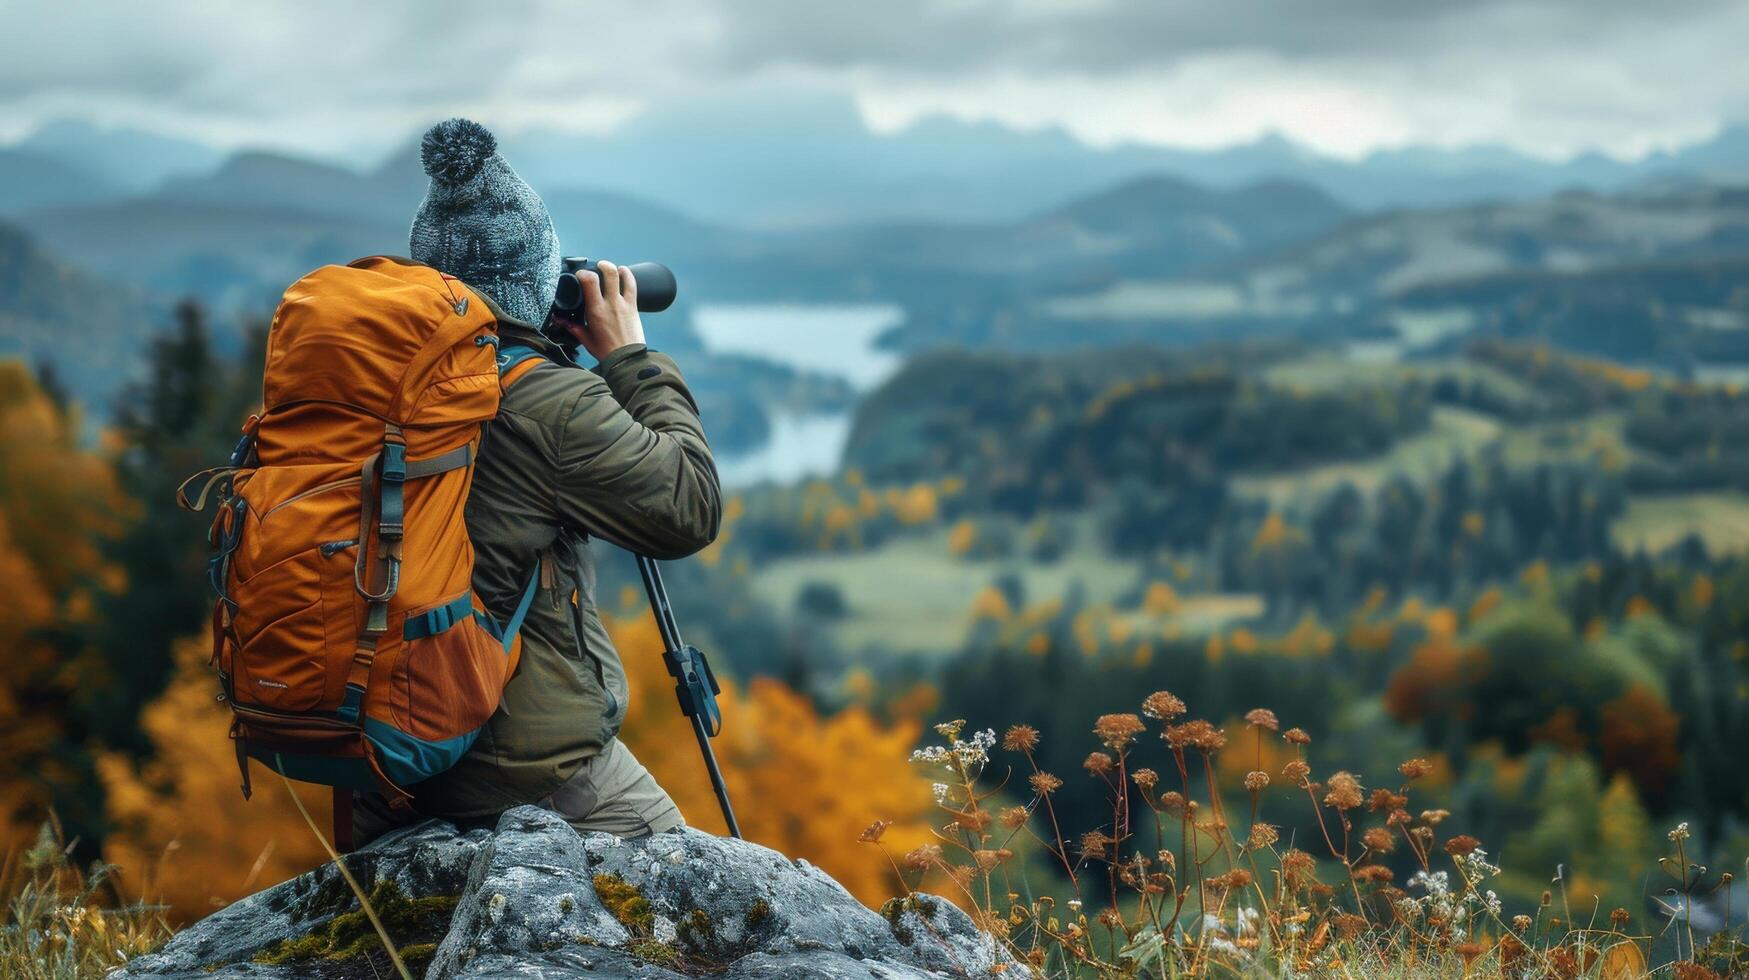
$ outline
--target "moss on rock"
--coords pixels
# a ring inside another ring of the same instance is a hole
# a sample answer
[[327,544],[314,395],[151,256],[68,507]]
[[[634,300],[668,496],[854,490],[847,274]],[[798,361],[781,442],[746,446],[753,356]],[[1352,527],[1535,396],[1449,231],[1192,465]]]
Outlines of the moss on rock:
[[651,930],[654,918],[654,912],[649,902],[638,889],[616,874],[602,873],[593,876],[593,884],[599,898],[607,910],[624,927],[635,935],[647,936]]
[[[433,939],[444,935],[459,896],[408,897],[391,879],[377,882],[367,899],[393,942],[409,944],[398,951],[404,960],[418,955],[428,962],[437,947]],[[266,965],[285,965],[316,960],[339,961],[363,957],[381,949],[381,941],[363,909],[357,908],[336,915],[321,926],[302,936],[278,941],[257,953],[253,961]]]

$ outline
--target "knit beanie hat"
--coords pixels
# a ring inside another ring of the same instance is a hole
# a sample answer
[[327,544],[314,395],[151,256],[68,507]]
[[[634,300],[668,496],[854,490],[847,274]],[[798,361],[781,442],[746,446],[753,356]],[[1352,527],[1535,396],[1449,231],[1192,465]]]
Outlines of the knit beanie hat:
[[551,219],[542,201],[497,152],[495,138],[484,127],[470,120],[455,118],[439,123],[424,134],[421,144],[422,165],[431,180],[410,232],[410,257],[455,277],[489,296],[506,314],[537,326],[545,320],[561,270],[561,250]]

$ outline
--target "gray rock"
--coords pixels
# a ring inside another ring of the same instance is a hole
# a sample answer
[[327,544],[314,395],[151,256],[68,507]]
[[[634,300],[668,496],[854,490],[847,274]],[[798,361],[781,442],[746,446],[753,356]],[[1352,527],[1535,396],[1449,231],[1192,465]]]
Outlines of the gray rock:
[[[934,896],[916,895],[877,912],[862,905],[821,869],[758,845],[688,829],[641,839],[579,833],[549,811],[524,806],[505,813],[494,830],[463,833],[435,820],[391,835],[346,858],[413,970],[435,980],[479,980],[517,977],[667,980],[700,975],[808,980],[924,980],[991,977],[1013,959],[958,908]],[[332,864],[245,899],[185,929],[157,953],[137,959],[117,976],[280,980],[293,977],[344,980],[390,976],[393,971]]]
[[[180,932],[158,951],[132,960],[116,977],[212,976],[310,976],[308,969],[283,974],[250,961],[285,940],[306,936],[329,925],[336,917],[358,907],[351,890],[334,864],[329,864],[241,900]],[[460,835],[451,824],[431,820],[389,834],[345,858],[349,870],[368,894],[390,885],[404,895],[417,897],[458,896],[466,883],[476,853],[492,836],[483,829]]]

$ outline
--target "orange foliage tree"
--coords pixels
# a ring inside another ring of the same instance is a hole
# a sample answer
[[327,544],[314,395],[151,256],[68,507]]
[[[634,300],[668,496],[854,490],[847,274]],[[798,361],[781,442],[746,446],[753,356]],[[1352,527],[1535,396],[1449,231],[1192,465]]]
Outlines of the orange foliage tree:
[[[90,758],[75,722],[82,658],[89,653],[89,632],[102,597],[123,587],[122,574],[103,559],[102,542],[120,533],[128,510],[106,461],[76,445],[78,422],[50,399],[22,365],[15,362],[0,362],[0,495],[0,831],[10,845],[33,833],[56,800],[75,811],[87,797],[74,791],[90,781]],[[77,827],[96,827],[98,813],[62,812]]]
[[[744,688],[726,682],[720,699],[725,720],[723,733],[713,743],[745,837],[820,866],[864,902],[875,903],[891,896],[899,885],[893,871],[875,852],[857,842],[858,835],[876,816],[892,822],[886,839],[907,849],[930,840],[927,784],[906,761],[921,729],[915,718],[885,725],[863,706],[852,706],[823,719],[806,698],[772,679],[756,679]],[[716,833],[727,832],[688,720],[680,712],[661,655],[662,645],[653,621],[647,615],[607,621],[626,666],[633,694],[621,737],[670,793],[691,825]]]
[[[142,726],[155,749],[151,760],[138,767],[121,754],[104,755],[99,765],[114,830],[105,845],[107,858],[135,877],[134,888],[172,907],[175,917],[187,922],[245,895],[308,870],[326,859],[325,851],[300,816],[281,779],[258,765],[252,767],[254,798],[243,800],[233,746],[228,736],[230,713],[215,697],[219,686],[207,663],[209,648],[203,637],[185,641],[177,651],[178,670],[165,693],[142,712]],[[331,793],[327,788],[293,783],[322,832],[329,833]]]

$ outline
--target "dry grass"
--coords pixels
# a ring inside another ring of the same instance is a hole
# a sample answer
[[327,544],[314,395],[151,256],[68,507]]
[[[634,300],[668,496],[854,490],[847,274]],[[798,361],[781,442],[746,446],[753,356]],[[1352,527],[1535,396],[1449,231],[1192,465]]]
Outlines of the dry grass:
[[[1498,874],[1481,841],[1442,829],[1448,813],[1411,805],[1412,787],[1433,768],[1421,758],[1404,761],[1390,787],[1365,787],[1347,771],[1315,779],[1304,755],[1311,738],[1300,729],[1283,730],[1272,711],[1253,710],[1230,746],[1227,733],[1204,720],[1184,720],[1188,707],[1168,692],[1156,692],[1136,712],[1104,715],[1092,727],[1098,745],[1082,765],[1110,806],[1110,822],[1093,831],[1066,837],[1054,802],[1068,784],[1036,764],[1040,733],[1027,726],[968,733],[960,720],[936,726],[940,740],[912,756],[938,780],[933,789],[943,817],[933,843],[889,858],[909,893],[926,885],[949,894],[1004,943],[1034,976],[1056,980],[1149,977],[1471,977],[1627,978],[1651,975],[1700,980],[1749,971],[1749,949],[1731,932],[1700,936],[1678,911],[1658,936],[1637,933],[1628,910],[1569,911],[1562,894],[1546,894],[1537,907],[1510,911],[1490,886]],[[1683,824],[1669,833],[1664,907],[1683,909],[1706,897]],[[1296,847],[1257,816],[1266,793],[1302,797],[1310,815]],[[1250,763],[1272,756],[1289,760],[1277,771],[1251,768],[1241,801],[1223,799],[1216,764],[1224,752]],[[1041,858],[1057,867],[1059,895],[1036,894],[1027,867]],[[1164,772],[1139,765],[1142,739],[1164,742]],[[885,824],[877,822],[861,838],[879,847]],[[1016,759],[1012,770],[995,762],[999,751]],[[1399,883],[1390,864],[1413,870]],[[1655,943],[1667,962],[1649,964]]]
[[0,875],[0,894],[6,901],[4,920],[0,924],[0,976],[14,980],[85,980],[100,977],[133,957],[156,948],[173,934],[160,907],[121,900],[112,877],[113,868],[99,864],[83,872],[71,864],[68,847],[53,824],[44,826],[34,846],[9,852]]

